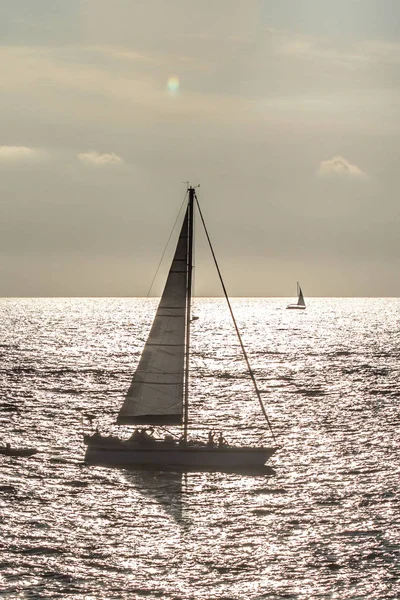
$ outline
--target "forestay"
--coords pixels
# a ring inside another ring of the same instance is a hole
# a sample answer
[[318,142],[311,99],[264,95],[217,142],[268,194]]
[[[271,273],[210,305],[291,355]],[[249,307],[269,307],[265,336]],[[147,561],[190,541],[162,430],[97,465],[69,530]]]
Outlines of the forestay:
[[188,211],[186,213],[173,261],[167,280],[150,332],[124,403],[119,413],[117,423],[122,424],[143,423],[153,425],[161,424],[178,425],[182,423],[183,415],[183,399],[185,339],[186,303],[188,268]]

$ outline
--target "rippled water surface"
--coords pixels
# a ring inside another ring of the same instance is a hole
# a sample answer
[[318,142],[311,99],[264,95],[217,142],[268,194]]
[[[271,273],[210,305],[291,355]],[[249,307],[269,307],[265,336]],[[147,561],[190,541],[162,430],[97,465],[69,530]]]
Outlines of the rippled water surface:
[[[276,473],[273,477],[210,473],[149,473],[85,466],[82,436],[99,419],[101,431],[128,436],[133,429],[114,427],[114,422],[154,315],[156,301],[139,299],[5,299],[0,301],[1,353],[1,387],[0,410],[2,443],[39,448],[39,454],[25,459],[0,456],[0,596],[8,598],[59,598],[242,599],[283,598],[400,599],[400,458],[399,417],[400,299],[309,299],[307,311],[286,311],[286,299],[235,299],[232,303],[281,448],[270,462]],[[200,318],[193,323],[193,356],[191,378],[191,416],[195,435],[205,435],[209,428],[222,429],[229,442],[270,442],[223,300],[197,300],[193,312]]]

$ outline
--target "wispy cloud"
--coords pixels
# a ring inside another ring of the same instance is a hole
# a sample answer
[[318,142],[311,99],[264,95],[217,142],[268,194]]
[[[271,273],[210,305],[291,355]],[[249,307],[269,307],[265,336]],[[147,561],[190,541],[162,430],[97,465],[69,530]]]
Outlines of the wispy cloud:
[[0,147],[0,161],[24,161],[33,159],[38,158],[40,153],[37,149],[31,148],[24,146],[10,146],[4,145]]
[[323,38],[315,36],[297,34],[281,30],[265,32],[271,48],[278,55],[283,55],[299,59],[323,60],[325,65],[347,67],[360,69],[365,62],[366,68],[376,63],[398,64],[400,60],[400,43],[382,40],[344,41],[340,44],[329,38]]
[[360,179],[364,179],[368,177],[366,173],[357,166],[351,163],[342,156],[336,156],[331,159],[323,161],[321,161],[317,172],[317,176],[326,177],[346,177]]
[[96,151],[91,151],[84,153],[79,153],[77,156],[78,158],[83,164],[98,167],[118,165],[122,164],[124,162],[122,158],[115,153],[104,153],[102,154]]

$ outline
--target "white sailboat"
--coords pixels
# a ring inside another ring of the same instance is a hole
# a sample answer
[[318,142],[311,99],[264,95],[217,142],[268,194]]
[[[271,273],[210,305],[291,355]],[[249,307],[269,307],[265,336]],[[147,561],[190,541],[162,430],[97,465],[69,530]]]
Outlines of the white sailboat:
[[306,307],[302,290],[300,286],[299,282],[297,282],[297,291],[298,299],[297,303],[287,305],[286,309],[299,309],[304,310]]
[[[198,441],[191,439],[190,430],[195,426],[189,422],[189,374],[192,280],[194,214],[196,205],[203,224],[217,270],[259,403],[275,441],[265,408],[246,354],[202,215],[195,188],[189,186],[187,194],[188,199],[186,211],[175,253],[162,296],[148,337],[143,350],[130,387],[118,415],[117,425],[149,425],[150,429],[135,429],[129,440],[122,440],[117,437],[106,437],[96,433],[84,437],[87,445],[85,461],[91,464],[137,468],[184,471],[193,470],[231,471],[262,468],[277,448],[258,446],[245,447],[228,445],[221,435],[219,440],[214,440],[211,431],[208,435],[208,440]],[[175,437],[169,433],[163,437],[154,437],[154,427],[180,426],[179,434]]]

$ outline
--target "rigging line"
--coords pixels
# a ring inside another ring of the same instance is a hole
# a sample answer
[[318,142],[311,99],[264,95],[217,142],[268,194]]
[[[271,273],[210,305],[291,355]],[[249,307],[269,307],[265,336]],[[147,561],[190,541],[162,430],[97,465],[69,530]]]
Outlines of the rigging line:
[[267,422],[270,432],[275,443],[276,443],[276,439],[260,394],[254,374],[249,361],[234,315],[222,276],[211,242],[201,210],[197,195],[195,195],[197,205],[199,213],[210,248],[217,271],[222,287],[229,309],[239,341],[248,369],[251,378],[255,388],[256,394],[264,416]]
[[154,282],[157,276],[162,262],[170,241],[173,233],[175,229],[184,204],[185,203],[188,192],[188,190],[187,190],[179,210],[174,224],[171,231],[163,252],[159,262],[155,273],[149,288],[146,298],[149,298],[150,293],[152,289]]
[[179,436],[175,433],[171,431],[165,426],[160,426],[160,428],[167,432],[170,435],[174,438],[178,440],[179,440],[181,436]]

